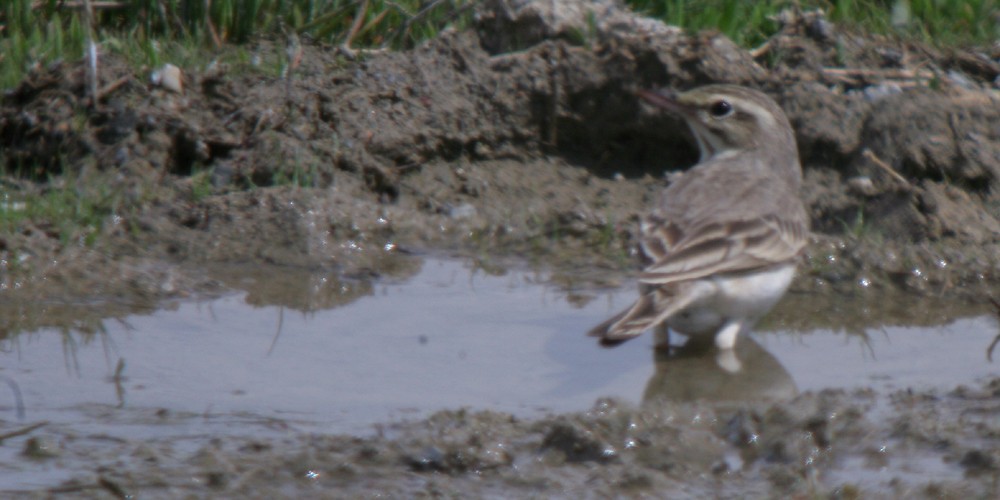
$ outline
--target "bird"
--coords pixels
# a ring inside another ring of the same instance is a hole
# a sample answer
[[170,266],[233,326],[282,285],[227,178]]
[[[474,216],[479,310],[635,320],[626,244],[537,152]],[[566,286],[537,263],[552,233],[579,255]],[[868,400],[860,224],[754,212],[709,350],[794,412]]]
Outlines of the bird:
[[605,347],[614,347],[652,328],[659,328],[654,347],[669,349],[670,330],[689,337],[713,335],[716,348],[723,350],[733,349],[740,333],[750,329],[786,292],[809,238],[809,216],[800,195],[802,172],[794,132],[782,108],[763,92],[743,86],[713,83],[679,93],[669,90],[636,90],[639,99],[682,118],[690,128],[700,153],[699,162],[683,173],[675,174],[648,215],[640,218],[639,250],[649,263],[638,277],[640,295],[634,304],[587,332]]

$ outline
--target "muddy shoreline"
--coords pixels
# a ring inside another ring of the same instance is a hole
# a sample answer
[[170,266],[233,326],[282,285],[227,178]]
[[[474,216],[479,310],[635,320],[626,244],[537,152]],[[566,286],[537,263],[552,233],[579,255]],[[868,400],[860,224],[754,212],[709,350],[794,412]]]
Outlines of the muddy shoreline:
[[[302,65],[286,81],[223,52],[206,68],[185,68],[181,94],[150,84],[146,68],[132,69],[110,54],[104,62],[101,84],[115,83],[95,112],[85,112],[82,65],[67,62],[36,69],[20,86],[7,92],[0,107],[0,138],[9,206],[70,186],[83,198],[104,200],[84,229],[19,219],[2,239],[2,281],[8,298],[51,296],[163,297],[211,286],[176,264],[247,262],[337,270],[346,276],[378,275],[386,257],[397,251],[446,252],[491,259],[513,256],[598,282],[634,270],[634,223],[666,183],[665,175],[694,163],[696,154],[681,123],[641,106],[629,90],[638,87],[688,87],[716,80],[751,85],[772,93],[786,109],[795,128],[805,169],[805,188],[815,235],[795,285],[800,289],[856,293],[861,288],[965,297],[982,303],[997,284],[1000,201],[997,197],[1000,105],[991,64],[969,65],[984,52],[949,53],[839,30],[812,13],[792,18],[755,58],[718,34],[688,34],[605,4],[596,32],[582,40],[569,37],[579,19],[570,14],[548,18],[540,5],[513,7],[500,1],[483,4],[476,30],[446,34],[406,53],[373,53],[352,63],[327,46],[306,46]],[[252,49],[266,64],[280,61],[281,46],[263,40]]]
[[[71,425],[49,424],[33,430],[23,445],[24,458],[69,478],[41,492],[6,490],[12,498],[52,495],[87,498],[112,498],[138,494],[155,499],[179,496],[265,498],[309,495],[327,499],[380,494],[398,498],[419,496],[601,498],[616,496],[644,498],[715,496],[721,498],[804,496],[863,498],[989,498],[997,494],[997,379],[977,387],[960,387],[948,392],[904,390],[888,394],[837,390],[808,393],[777,403],[649,402],[639,407],[610,398],[597,401],[590,411],[523,420],[505,413],[467,409],[444,410],[419,421],[384,424],[365,436],[333,435],[313,426],[244,416],[244,426],[258,436],[220,432],[214,437],[194,436],[136,439],[88,434]],[[211,416],[159,410],[95,408],[88,410],[128,425],[144,422],[182,427]]]
[[[265,39],[248,49],[265,64],[247,64],[234,49],[224,49],[210,65],[184,68],[181,94],[149,82],[150,68],[133,68],[111,53],[103,59],[100,86],[108,89],[96,110],[86,110],[83,65],[71,61],[37,68],[0,102],[0,160],[4,165],[4,211],[66,189],[98,204],[77,226],[16,216],[0,240],[0,322],[4,338],[48,328],[98,331],[105,320],[152,312],[168,303],[237,290],[256,292],[246,266],[279,271],[288,281],[252,300],[307,311],[337,307],[371,293],[372,283],[407,279],[420,255],[453,256],[495,273],[510,265],[547,269],[552,283],[586,301],[596,289],[619,286],[635,271],[635,223],[673,173],[694,163],[696,154],[681,123],[640,106],[630,89],[728,82],[760,87],[781,102],[795,127],[805,171],[805,191],[815,234],[788,299],[830,308],[802,328],[943,322],[912,310],[892,310],[880,298],[904,293],[916,302],[948,299],[960,310],[985,308],[1000,284],[1000,101],[1000,54],[986,50],[946,51],[844,30],[811,13],[786,18],[781,32],[752,53],[713,33],[688,34],[599,1],[596,17],[567,7],[548,12],[549,2],[521,3],[483,1],[473,30],[444,33],[407,53],[371,52],[352,62],[331,47],[305,44],[302,63],[287,79],[276,75],[284,47]],[[498,413],[452,410],[366,438],[292,432],[286,439],[216,439],[193,454],[172,454],[167,443],[69,446],[59,459],[73,464],[98,456],[92,473],[49,491],[87,496],[222,496],[359,495],[378,490],[393,496],[650,496],[825,495],[841,497],[997,495],[998,474],[997,379],[946,393],[809,393],[786,402],[731,408],[705,404],[642,409],[603,400],[591,412],[524,421]],[[881,446],[943,461],[946,479],[903,477],[891,490],[850,479],[858,471],[904,472]],[[49,426],[48,437],[63,442],[80,438],[72,428]],[[120,468],[119,456],[145,457]],[[4,420],[3,433],[20,427]]]

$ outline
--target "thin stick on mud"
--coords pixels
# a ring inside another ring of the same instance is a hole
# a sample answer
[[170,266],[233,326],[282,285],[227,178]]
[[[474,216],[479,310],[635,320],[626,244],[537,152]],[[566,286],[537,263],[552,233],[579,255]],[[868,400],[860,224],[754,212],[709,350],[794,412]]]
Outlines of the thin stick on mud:
[[918,68],[914,69],[896,69],[842,68],[828,67],[821,69],[822,76],[832,81],[854,86],[861,86],[874,83],[890,82],[901,88],[910,88],[920,86],[929,86],[935,81],[941,81],[941,77],[935,71]]
[[205,25],[216,49],[221,49],[222,43],[217,31],[212,22],[210,14],[211,10],[211,0],[204,0],[204,9],[205,13],[204,20]]
[[748,51],[753,59],[758,59],[765,54],[771,51],[771,40],[767,40],[762,44],[755,48],[753,48]]
[[285,86],[286,102],[291,109],[292,104],[292,80],[294,71],[301,64],[303,50],[299,38],[294,32],[290,32],[286,40],[286,55],[288,58],[288,62],[285,68]]
[[99,90],[97,94],[97,100],[103,99],[107,95],[115,91],[127,83],[132,80],[132,75],[126,75],[106,85]]
[[869,149],[865,149],[862,154],[866,158],[889,175],[889,176],[903,184],[903,186],[912,190],[912,186],[908,180],[896,171],[887,163],[881,159],[873,152]]
[[897,69],[844,68],[825,67],[821,70],[823,74],[832,77],[856,79],[871,80],[896,80],[913,81],[932,80],[935,76],[933,72],[927,70]]
[[354,59],[356,55],[355,51],[351,47],[351,43],[363,24],[363,21],[368,9],[369,0],[363,0],[356,13],[351,26],[347,34],[343,43],[341,44],[340,49],[349,59]]
[[48,425],[49,421],[44,421],[26,426],[0,435],[0,442],[1,444],[4,440],[28,434],[41,427]]
[[87,78],[90,98],[90,108],[96,108],[98,104],[98,61],[97,46],[94,40],[94,34],[95,30],[93,10],[90,0],[84,0],[83,16],[86,27],[85,34],[85,42],[88,62],[87,67]]

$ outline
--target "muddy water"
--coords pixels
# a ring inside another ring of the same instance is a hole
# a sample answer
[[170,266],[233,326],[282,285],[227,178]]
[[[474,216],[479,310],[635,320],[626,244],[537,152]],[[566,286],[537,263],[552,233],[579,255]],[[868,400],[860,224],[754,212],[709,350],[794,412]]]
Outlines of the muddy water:
[[[802,297],[793,296],[775,310],[769,322],[728,356],[677,339],[672,353],[654,353],[650,335],[609,351],[598,347],[582,333],[634,299],[634,288],[568,294],[545,284],[547,276],[527,271],[508,271],[497,276],[474,270],[461,261],[426,259],[414,278],[376,283],[357,299],[341,307],[303,312],[310,307],[252,305],[248,292],[234,293],[209,301],[183,302],[151,314],[106,321],[101,332],[89,333],[50,329],[14,335],[4,340],[0,373],[19,388],[23,399],[23,425],[43,421],[107,440],[172,438],[180,449],[193,449],[212,437],[241,435],[280,436],[291,430],[369,435],[382,423],[422,417],[441,408],[494,409],[525,417],[589,409],[597,398],[611,395],[626,401],[718,399],[731,400],[779,399],[822,388],[949,389],[981,380],[998,371],[985,354],[998,329],[992,316],[971,314],[931,326],[882,326],[844,331],[782,327],[803,314]],[[25,436],[0,451],[0,461],[20,474],[0,474],[0,489],[39,487],[63,480],[74,468],[48,464],[44,469],[16,467]],[[13,391],[4,390],[0,405],[6,429],[16,428],[18,405]]]

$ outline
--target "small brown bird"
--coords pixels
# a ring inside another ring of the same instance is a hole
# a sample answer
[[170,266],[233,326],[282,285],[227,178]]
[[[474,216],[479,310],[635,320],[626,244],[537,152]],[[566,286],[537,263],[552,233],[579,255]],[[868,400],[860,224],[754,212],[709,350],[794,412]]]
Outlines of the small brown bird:
[[[630,307],[588,332],[606,346],[615,346],[659,325],[666,334],[669,329],[685,335],[713,335],[718,349],[732,349],[740,332],[750,328],[780,300],[791,282],[799,256],[808,242],[809,218],[799,195],[802,175],[794,133],[782,109],[768,96],[756,90],[734,85],[707,85],[682,93],[639,91],[637,96],[685,119],[697,142],[701,155],[699,163],[676,179],[663,193],[660,203],[641,223],[641,251],[652,263],[639,275],[640,298]],[[658,344],[667,344],[668,339],[657,339]]]

